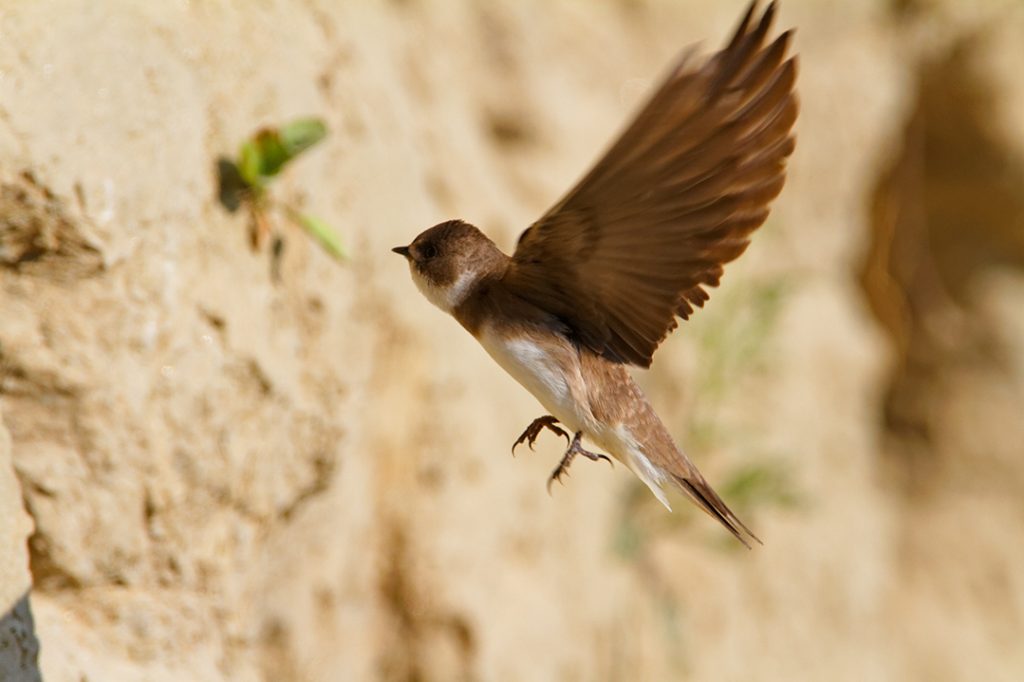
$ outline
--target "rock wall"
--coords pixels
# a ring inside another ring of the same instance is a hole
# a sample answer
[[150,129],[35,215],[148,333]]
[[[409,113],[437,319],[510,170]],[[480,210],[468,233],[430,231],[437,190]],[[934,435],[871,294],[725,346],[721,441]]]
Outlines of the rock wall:
[[[670,516],[620,467],[575,465],[568,485],[547,496],[543,485],[561,450],[553,438],[512,459],[507,447],[540,408],[464,332],[421,299],[391,247],[455,215],[483,226],[504,248],[585,169],[683,44],[720,45],[742,10],[740,4],[709,2],[430,2],[96,3],[55,1],[17,4],[0,10],[0,418],[0,679],[93,680],[545,680],[956,679],[1020,677],[1024,589],[1019,567],[1020,400],[1024,393],[1021,273],[1012,263],[979,279],[977,298],[953,302],[932,325],[939,339],[957,337],[948,320],[965,310],[997,340],[1002,365],[967,365],[943,355],[925,414],[936,441],[906,443],[885,415],[907,348],[883,311],[910,291],[871,288],[902,270],[885,251],[900,223],[877,217],[888,196],[918,206],[888,180],[905,160],[924,69],[968,35],[982,36],[981,66],[996,94],[986,105],[997,143],[1019,153],[1022,91],[1014,76],[1024,20],[1012,3],[828,3],[788,0],[779,24],[798,26],[802,111],[789,183],[771,218],[708,305],[668,341],[641,380],[677,438],[767,544],[748,553],[680,501]],[[227,213],[217,199],[216,163],[259,126],[319,115],[332,131],[326,142],[295,163],[272,191],[337,225],[352,255],[341,267],[293,227],[274,225],[283,246],[279,266],[249,246],[245,212]],[[930,473],[926,491],[903,483],[922,467]],[[928,248],[910,225],[909,251]],[[979,460],[988,473],[959,484]]]

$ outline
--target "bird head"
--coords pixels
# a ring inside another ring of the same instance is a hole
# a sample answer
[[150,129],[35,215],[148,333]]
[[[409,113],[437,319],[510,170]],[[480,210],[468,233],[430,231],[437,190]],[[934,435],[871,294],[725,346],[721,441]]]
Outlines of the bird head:
[[396,247],[391,250],[405,257],[409,265],[413,280],[425,297],[443,311],[451,313],[458,307],[481,281],[500,272],[506,265],[508,259],[487,236],[474,226],[459,220],[452,220],[434,226],[421,233],[409,245]]

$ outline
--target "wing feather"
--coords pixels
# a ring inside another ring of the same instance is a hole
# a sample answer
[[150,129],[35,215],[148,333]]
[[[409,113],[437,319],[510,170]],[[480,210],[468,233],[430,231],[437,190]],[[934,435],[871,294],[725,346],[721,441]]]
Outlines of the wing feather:
[[792,130],[799,110],[794,89],[797,74],[796,57],[786,58],[793,32],[788,30],[766,44],[776,10],[774,1],[757,17],[757,0],[753,1],[726,47],[702,63],[688,50],[622,134],[577,185],[522,235],[504,281],[517,295],[561,317],[585,344],[613,359],[646,367],[666,334],[710,298],[705,288],[719,284],[724,264],[738,257],[747,247],[750,234],[766,220],[770,203],[781,192],[785,177],[785,163],[795,146]]

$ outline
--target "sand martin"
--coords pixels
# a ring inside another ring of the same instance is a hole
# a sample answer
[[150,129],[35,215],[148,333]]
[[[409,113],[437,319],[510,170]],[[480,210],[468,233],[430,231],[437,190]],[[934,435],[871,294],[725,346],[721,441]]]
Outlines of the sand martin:
[[446,221],[419,234],[411,244],[392,249],[407,259],[414,282],[427,299],[452,316],[478,340],[495,361],[533,395],[551,413],[534,421],[515,442],[532,444],[544,427],[566,437],[569,446],[549,481],[560,480],[574,457],[607,458],[582,448],[584,437],[625,465],[670,509],[663,486],[673,484],[749,548],[748,537],[761,542],[733,513],[676,444],[627,369],[631,365],[647,368],[662,339],[709,298],[705,288],[718,285],[725,265],[746,250],[751,233],[767,219],[770,203],[783,188],[786,161],[796,145],[792,130],[799,109],[795,93],[796,57],[787,56],[792,30],[767,40],[776,7],[772,2],[759,17],[755,0],[724,49],[702,60],[687,51],[613,145],[573,189],[521,235],[510,257],[476,227],[460,220]]

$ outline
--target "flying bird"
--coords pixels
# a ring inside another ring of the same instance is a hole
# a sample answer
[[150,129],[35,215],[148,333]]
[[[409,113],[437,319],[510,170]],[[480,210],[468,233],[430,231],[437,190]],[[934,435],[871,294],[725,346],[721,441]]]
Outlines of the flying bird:
[[794,149],[796,57],[787,55],[793,31],[768,39],[776,8],[774,1],[762,13],[754,0],[725,48],[703,60],[686,52],[617,140],[575,187],[521,235],[510,257],[476,227],[458,219],[435,225],[393,251],[407,258],[413,280],[425,297],[468,330],[504,370],[537,398],[549,414],[534,420],[512,446],[533,442],[545,428],[566,437],[569,447],[547,483],[561,479],[576,455],[595,460],[608,458],[583,448],[584,437],[628,467],[671,510],[663,487],[675,486],[746,545],[757,538],[729,508],[676,443],[628,371],[628,365],[648,368],[661,341],[710,297],[705,288],[719,285],[724,266],[746,250],[751,233],[767,219],[770,204],[783,188],[786,160]]

